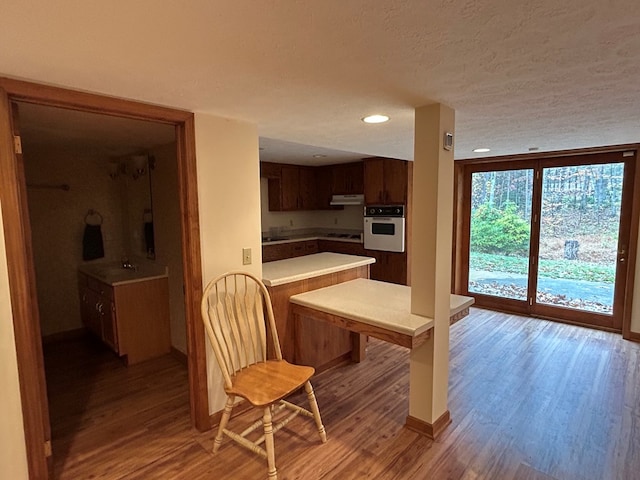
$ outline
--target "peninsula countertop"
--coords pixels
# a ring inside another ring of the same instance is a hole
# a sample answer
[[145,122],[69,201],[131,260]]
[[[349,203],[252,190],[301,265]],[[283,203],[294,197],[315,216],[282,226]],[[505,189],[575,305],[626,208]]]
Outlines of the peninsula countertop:
[[[433,319],[411,313],[411,287],[361,278],[289,297],[291,303],[390,331],[412,338],[418,337],[433,328]],[[474,303],[474,298],[451,294],[450,304],[450,318],[454,321]]]
[[334,273],[375,263],[375,259],[371,257],[358,256],[326,252],[264,263],[262,266],[262,279],[265,285],[272,287],[319,276]]

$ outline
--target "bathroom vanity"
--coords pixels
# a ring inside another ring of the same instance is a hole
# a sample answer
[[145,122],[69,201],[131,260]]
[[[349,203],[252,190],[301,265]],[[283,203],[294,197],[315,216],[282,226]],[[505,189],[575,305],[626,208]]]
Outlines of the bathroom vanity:
[[89,332],[95,335],[125,360],[128,366],[169,352],[171,347],[170,332],[168,274],[166,268],[150,264],[139,265],[136,269],[126,269],[115,263],[98,263],[79,266],[78,276],[81,316],[83,323]]

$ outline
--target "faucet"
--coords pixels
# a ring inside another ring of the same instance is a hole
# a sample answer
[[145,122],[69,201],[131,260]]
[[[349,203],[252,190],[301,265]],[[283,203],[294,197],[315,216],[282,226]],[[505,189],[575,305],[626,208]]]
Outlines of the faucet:
[[137,267],[136,265],[131,263],[127,257],[123,257],[121,261],[122,263],[122,268],[126,269],[130,269],[136,271],[137,271]]

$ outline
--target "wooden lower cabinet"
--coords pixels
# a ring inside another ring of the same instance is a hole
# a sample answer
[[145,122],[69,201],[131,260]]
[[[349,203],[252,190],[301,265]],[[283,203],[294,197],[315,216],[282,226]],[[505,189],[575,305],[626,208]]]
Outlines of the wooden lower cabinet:
[[283,358],[294,363],[312,366],[319,372],[350,358],[354,347],[364,341],[359,335],[323,322],[304,317],[295,322],[292,314],[289,298],[293,295],[344,282],[358,278],[368,278],[369,272],[369,265],[321,276],[307,279],[273,287],[267,287],[271,297]]
[[168,278],[141,281],[114,286],[109,285],[79,272],[79,290],[82,321],[88,331],[99,338],[120,356],[124,357],[128,366],[169,352],[171,345],[170,334]]
[[404,285],[408,285],[409,280],[407,270],[407,256],[406,252],[402,253],[367,250],[365,255],[376,258],[376,262],[371,265],[371,279]]
[[375,250],[365,250],[363,244],[350,242],[344,242],[329,240],[318,240],[319,251],[323,251],[372,257],[376,259],[376,263],[370,265],[370,279],[405,285],[409,282],[407,266],[407,253],[388,252]]
[[304,240],[306,241],[284,243],[267,245],[262,245],[262,259],[263,263],[302,256],[311,254],[318,253],[318,240]]

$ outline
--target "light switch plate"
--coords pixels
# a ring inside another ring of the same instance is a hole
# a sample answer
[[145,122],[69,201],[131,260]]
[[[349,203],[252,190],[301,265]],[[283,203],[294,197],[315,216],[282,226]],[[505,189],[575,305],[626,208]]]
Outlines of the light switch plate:
[[251,248],[243,248],[242,252],[243,256],[243,265],[250,265],[252,262],[252,257]]

